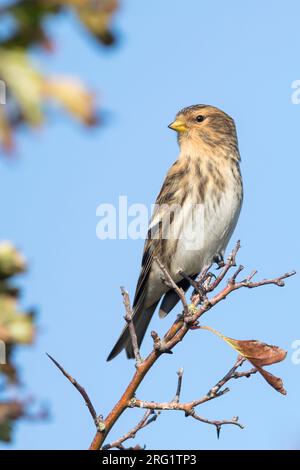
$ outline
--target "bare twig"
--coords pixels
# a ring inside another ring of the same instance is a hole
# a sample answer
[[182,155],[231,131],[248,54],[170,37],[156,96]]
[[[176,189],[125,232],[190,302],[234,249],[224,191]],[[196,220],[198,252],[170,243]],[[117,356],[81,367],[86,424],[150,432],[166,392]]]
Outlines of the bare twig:
[[105,428],[105,424],[101,416],[97,416],[97,414],[93,405],[87,393],[83,387],[68,373],[65,370],[50,354],[46,353],[46,354],[49,358],[62,373],[73,385],[76,388],[83,398],[88,409],[92,417],[96,427],[99,432],[102,432]]
[[123,297],[123,301],[125,308],[126,313],[124,317],[125,321],[127,322],[132,344],[134,354],[137,368],[142,362],[142,361],[139,349],[136,333],[133,321],[133,315],[130,303],[129,295],[127,291],[126,292],[122,286],[121,288],[121,292]]
[[[194,288],[194,292],[198,293],[200,297],[200,299],[204,298],[206,293],[204,288],[202,287],[202,283],[204,280],[201,282],[199,280],[197,281],[193,279],[184,272],[185,271],[179,270],[179,274],[186,280],[188,281],[190,285]],[[205,274],[207,274],[207,269],[205,269]]]
[[178,380],[176,394],[173,400],[175,402],[179,403],[181,391],[182,386],[183,372],[184,372],[183,368],[180,368],[177,373],[178,377]]
[[237,280],[236,279],[241,272],[244,268],[244,266],[240,265],[236,270],[232,276],[230,280],[230,282],[234,282],[233,283]]
[[279,277],[271,279],[264,279],[260,281],[256,282],[251,282],[251,280],[254,276],[256,273],[251,273],[246,280],[236,283],[235,288],[238,289],[241,287],[254,288],[267,285],[276,285],[282,288],[285,284],[284,279],[286,279],[295,275],[296,271],[294,270],[290,272],[288,272]]
[[211,285],[207,288],[207,292],[211,292],[216,289],[225,277],[228,272],[232,267],[236,266],[236,258],[237,254],[241,247],[239,239],[234,248],[228,257],[225,264],[220,273],[217,277],[214,282],[210,284]]
[[194,410],[188,415],[191,416],[195,419],[199,421],[208,424],[216,426],[217,436],[219,439],[221,428],[222,426],[230,424],[231,425],[235,425],[241,428],[242,429],[244,429],[244,426],[238,421],[238,417],[234,417],[230,420],[210,420],[206,418],[201,417],[200,415],[196,414]]
[[153,257],[154,260],[158,265],[162,272],[163,276],[162,280],[168,287],[173,289],[177,294],[182,303],[183,309],[185,315],[189,315],[189,310],[185,295],[185,292],[180,288],[177,285],[174,281],[165,267],[160,261],[157,257]]
[[240,355],[239,355],[234,365],[222,379],[218,381],[216,385],[210,389],[206,396],[210,399],[218,397],[229,391],[229,388],[221,390],[224,385],[232,379],[237,378],[245,377],[249,377],[257,372],[257,369],[254,368],[248,371],[239,373],[238,374],[237,370],[246,360],[246,358]]
[[178,370],[178,382],[176,395],[172,401],[168,402],[150,402],[134,398],[131,402],[131,407],[136,407],[146,409],[153,411],[157,410],[164,411],[168,410],[177,411],[183,411],[186,416],[190,416],[197,420],[207,424],[216,426],[218,438],[219,437],[221,426],[228,424],[235,425],[243,429],[243,425],[239,421],[237,417],[235,417],[230,420],[210,420],[197,414],[195,410],[196,407],[221,396],[230,391],[229,388],[222,389],[223,386],[232,379],[235,379],[245,377],[249,377],[258,371],[254,368],[248,371],[242,372],[237,372],[237,369],[244,363],[246,359],[239,355],[234,365],[222,379],[217,382],[217,384],[210,389],[207,394],[198,399],[184,403],[179,402],[182,382],[183,369]]
[[142,418],[136,426],[122,437],[116,440],[111,443],[104,446],[103,446],[102,450],[106,450],[114,448],[120,449],[124,449],[123,443],[128,440],[130,439],[134,439],[136,436],[137,432],[144,428],[153,422],[158,418],[159,414],[152,410],[147,410]]

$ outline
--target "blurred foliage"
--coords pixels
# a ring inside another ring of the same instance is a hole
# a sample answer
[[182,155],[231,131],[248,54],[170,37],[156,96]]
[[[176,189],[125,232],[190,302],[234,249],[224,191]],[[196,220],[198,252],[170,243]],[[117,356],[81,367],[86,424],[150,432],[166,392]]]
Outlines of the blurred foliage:
[[22,403],[15,401],[0,401],[0,441],[5,441],[3,442],[10,443],[11,439],[13,424],[17,419],[21,418],[24,414],[25,409]]
[[0,144],[5,151],[10,152],[14,147],[14,132],[20,125],[25,124],[31,127],[37,127],[44,123],[49,102],[55,102],[86,126],[96,124],[97,118],[94,96],[79,80],[73,77],[58,76],[53,77],[43,73],[34,63],[30,54],[33,47],[39,47],[47,53],[53,52],[53,39],[48,36],[46,22],[49,17],[55,18],[61,15],[66,11],[72,11],[84,28],[100,43],[105,46],[111,46],[115,41],[115,36],[111,29],[112,18],[118,7],[118,0],[19,0],[0,7],[0,21],[8,25],[4,35],[0,36],[0,78],[3,82],[0,92],[6,95],[6,104],[0,104]]
[[[0,242],[0,342],[0,392],[7,394],[11,384],[15,387],[20,385],[19,371],[13,361],[14,351],[18,345],[30,344],[33,342],[35,333],[34,316],[32,312],[23,312],[20,307],[19,302],[19,291],[12,282],[14,276],[26,270],[26,263],[23,257],[9,241]],[[17,419],[24,415],[26,411],[26,406],[21,403],[14,400],[1,399],[1,393],[0,394],[0,440],[9,441],[11,435],[12,423]]]
[[[47,25],[49,18],[53,22],[67,12],[76,17],[79,23],[98,44],[107,47],[115,44],[115,36],[111,27],[114,14],[119,6],[119,0],[7,0],[0,3],[0,149],[10,153],[14,148],[15,134],[20,126],[34,128],[45,124],[50,104],[54,103],[70,114],[83,125],[90,126],[98,123],[96,106],[94,94],[84,85],[78,77],[60,75],[52,76],[42,70],[33,59],[32,54],[37,48],[44,54],[53,53],[55,49],[54,38],[50,36]],[[30,345],[34,342],[36,328],[34,312],[23,312],[19,304],[20,290],[14,286],[14,277],[18,274],[26,271],[26,261],[10,242],[0,242],[0,441],[10,442],[14,423],[20,418],[45,418],[45,412],[30,417],[28,411],[28,403],[9,399],[10,390],[19,390],[21,386],[20,371],[14,361],[15,351],[20,345]],[[2,359],[5,352],[5,361]],[[67,15],[66,20],[71,17]]]

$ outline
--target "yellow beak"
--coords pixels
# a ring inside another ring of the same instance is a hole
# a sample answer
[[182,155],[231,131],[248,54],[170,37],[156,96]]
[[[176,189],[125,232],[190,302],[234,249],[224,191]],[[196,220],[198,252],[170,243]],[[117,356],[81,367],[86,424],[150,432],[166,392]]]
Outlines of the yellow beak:
[[173,130],[179,132],[183,132],[187,130],[187,127],[184,121],[177,119],[175,121],[171,123],[168,127]]

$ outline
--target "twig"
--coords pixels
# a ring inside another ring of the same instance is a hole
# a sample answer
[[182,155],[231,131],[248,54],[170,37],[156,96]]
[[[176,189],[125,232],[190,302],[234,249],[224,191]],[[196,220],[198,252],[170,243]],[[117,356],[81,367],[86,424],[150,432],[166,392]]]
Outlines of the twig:
[[181,391],[182,385],[183,372],[184,372],[183,368],[180,368],[177,373],[178,377],[178,380],[176,394],[173,400],[175,402],[179,403]]
[[135,427],[123,436],[120,438],[107,445],[103,446],[102,450],[106,450],[114,448],[122,449],[123,450],[124,449],[123,444],[126,441],[130,439],[134,439],[136,436],[137,432],[144,428],[153,422],[158,418],[159,414],[160,413],[156,413],[152,410],[147,410],[144,415],[143,417]]
[[121,292],[123,297],[123,301],[125,308],[126,313],[124,317],[125,321],[127,322],[132,344],[134,354],[137,368],[142,362],[142,360],[139,349],[136,333],[133,321],[133,315],[130,303],[129,295],[127,291],[126,292],[122,286],[121,288]]
[[246,280],[240,282],[235,285],[236,289],[240,288],[241,287],[254,288],[267,285],[272,285],[270,284],[276,285],[280,287],[282,287],[285,285],[284,280],[295,275],[296,271],[294,270],[290,272],[288,272],[279,277],[272,279],[264,279],[260,281],[256,282],[252,282],[248,279],[250,278],[251,280],[254,276],[253,272]]
[[234,248],[228,257],[225,264],[220,273],[217,277],[214,282],[210,284],[207,289],[207,292],[211,292],[216,289],[225,277],[228,272],[232,267],[236,266],[236,258],[237,254],[241,247],[240,241],[238,240]]
[[157,264],[161,270],[164,277],[163,276],[163,281],[167,286],[171,288],[176,292],[178,296],[181,301],[183,307],[184,315],[189,315],[189,310],[185,295],[185,292],[180,288],[177,285],[174,281],[165,267],[156,256],[153,259]]
[[221,427],[227,424],[236,425],[242,429],[243,425],[239,422],[237,417],[235,417],[230,420],[210,420],[197,414],[195,410],[196,407],[221,396],[230,391],[228,387],[222,390],[223,386],[232,379],[235,379],[245,377],[249,377],[258,371],[254,368],[248,371],[237,373],[237,369],[247,360],[243,357],[239,355],[234,365],[222,379],[217,382],[217,384],[210,389],[207,394],[200,398],[189,402],[183,403],[179,402],[182,383],[183,369],[178,370],[178,380],[177,391],[174,399],[169,402],[150,402],[134,398],[131,403],[130,407],[136,407],[146,409],[149,411],[158,411],[156,410],[164,411],[168,410],[177,411],[183,411],[186,416],[190,416],[197,420],[207,424],[216,426],[218,438],[219,436]]
[[244,266],[240,265],[236,270],[230,280],[230,282],[233,282],[233,284],[236,280],[238,276],[244,268]]
[[230,420],[210,420],[206,418],[201,417],[200,415],[196,414],[194,410],[188,415],[199,421],[208,424],[213,425],[216,427],[217,435],[218,439],[220,436],[221,427],[224,425],[235,425],[241,428],[242,429],[244,429],[244,425],[243,425],[238,421],[238,417],[234,417]]
[[100,432],[104,431],[105,427],[104,421],[103,420],[101,416],[97,416],[97,414],[93,405],[87,393],[83,387],[68,373],[65,370],[50,354],[46,353],[46,354],[49,358],[62,373],[73,385],[81,395],[82,396],[89,411],[92,417],[96,427],[99,432]]
[[206,396],[210,399],[215,398],[222,395],[228,391],[230,390],[228,389],[224,389],[221,392],[221,388],[229,381],[234,378],[244,377],[248,377],[258,371],[255,369],[251,369],[251,370],[244,373],[238,373],[236,372],[239,367],[246,361],[246,358],[240,355],[239,355],[234,365],[222,379],[218,381],[216,385],[210,389]]
[[[178,270],[179,274],[186,280],[188,281],[190,285],[195,289],[193,290],[199,294],[201,298],[205,295],[205,292],[203,288],[202,287],[201,282],[197,281],[193,279],[189,276],[182,270]],[[206,268],[205,271],[207,272]]]

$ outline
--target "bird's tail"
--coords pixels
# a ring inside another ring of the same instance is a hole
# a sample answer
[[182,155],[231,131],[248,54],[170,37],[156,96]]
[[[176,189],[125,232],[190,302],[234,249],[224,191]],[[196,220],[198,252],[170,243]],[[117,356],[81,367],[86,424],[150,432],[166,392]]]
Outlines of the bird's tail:
[[[138,346],[140,347],[152,317],[156,308],[158,301],[151,306],[147,309],[139,308],[134,312],[133,317],[133,322],[137,338]],[[107,361],[111,360],[115,357],[124,349],[126,350],[126,354],[129,359],[134,358],[134,354],[129,331],[128,325],[126,325],[117,341],[109,355]]]

